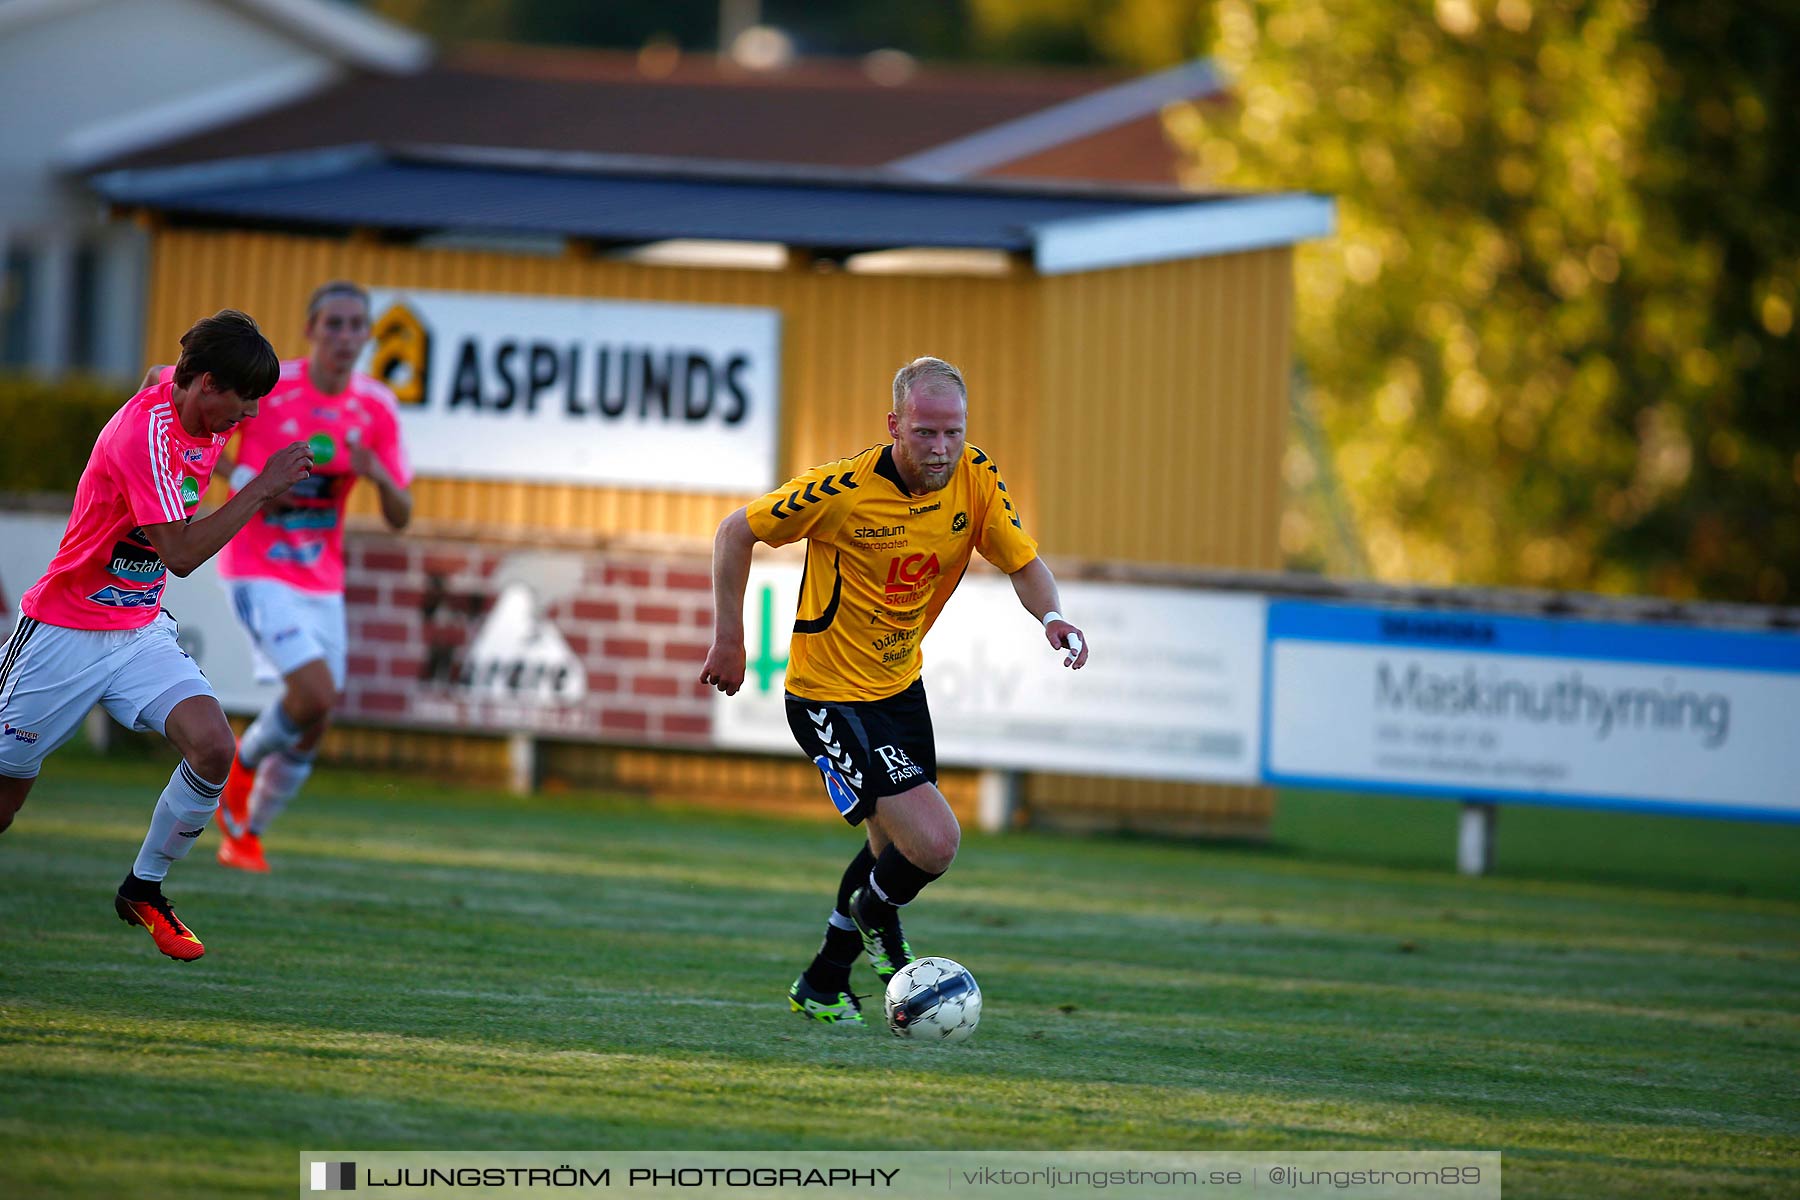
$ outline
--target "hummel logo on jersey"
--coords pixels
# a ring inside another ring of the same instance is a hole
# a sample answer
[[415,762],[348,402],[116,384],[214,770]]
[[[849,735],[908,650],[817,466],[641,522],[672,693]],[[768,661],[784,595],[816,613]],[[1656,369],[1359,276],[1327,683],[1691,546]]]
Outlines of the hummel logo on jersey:
[[[971,461],[971,465],[981,465],[985,464],[989,472],[998,475],[998,468],[996,464],[992,463],[984,452],[974,447],[969,447],[975,450],[975,456]],[[1011,524],[1015,527],[1022,530],[1022,525],[1015,509],[1010,499],[1003,495],[1002,499]],[[996,486],[999,492],[1006,493],[1008,489],[1003,481],[996,479]]]
[[[803,489],[794,491],[771,507],[771,515],[780,520],[792,515],[802,506],[816,503],[824,497],[840,495],[843,489],[856,489],[861,486],[853,480],[854,471],[846,471],[841,474],[835,473],[828,474],[820,481],[807,483]],[[785,504],[788,511],[781,511]]]
[[890,776],[890,782],[897,783],[907,779],[923,776],[923,772],[902,749],[891,745],[876,746],[876,752],[880,757]]
[[862,787],[864,775],[854,765],[847,752],[835,739],[834,725],[829,721],[830,711],[827,707],[817,711],[807,710],[808,715],[816,727],[815,732],[826,751],[826,757],[851,787]]
[[941,501],[923,506],[909,506],[909,514],[914,516],[926,514],[937,510],[941,508]]

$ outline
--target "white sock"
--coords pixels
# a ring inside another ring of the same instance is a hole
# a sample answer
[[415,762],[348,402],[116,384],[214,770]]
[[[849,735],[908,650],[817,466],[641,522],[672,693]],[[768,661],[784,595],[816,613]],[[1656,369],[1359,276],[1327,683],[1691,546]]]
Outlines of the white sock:
[[258,770],[250,800],[249,831],[259,836],[281,812],[302,787],[312,772],[315,754],[298,752],[289,749],[269,756]]
[[223,784],[204,780],[183,761],[176,768],[157,802],[148,831],[133,868],[133,874],[142,880],[161,881],[174,862],[186,857],[217,806]]
[[281,706],[281,700],[277,698],[255,718],[240,740],[238,750],[239,761],[246,767],[254,770],[269,754],[288,750],[298,742],[303,731],[292,723]]

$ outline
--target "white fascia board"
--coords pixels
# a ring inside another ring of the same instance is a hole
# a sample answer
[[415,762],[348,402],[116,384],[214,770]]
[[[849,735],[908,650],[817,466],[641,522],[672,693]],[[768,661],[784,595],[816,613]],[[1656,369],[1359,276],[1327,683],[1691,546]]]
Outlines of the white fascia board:
[[1158,112],[1166,105],[1222,92],[1225,80],[1211,60],[1202,58],[1075,98],[887,163],[887,169],[916,178],[939,180],[962,179]]
[[89,186],[102,197],[125,204],[150,204],[196,192],[235,187],[289,184],[333,177],[383,160],[381,150],[373,144],[356,143],[325,148],[156,167],[119,169],[87,177]]
[[[413,73],[427,65],[434,51],[430,40],[371,13],[332,0],[214,0],[222,6],[237,8],[355,67],[397,74]],[[80,8],[92,7],[105,0],[0,0],[0,36],[10,35],[41,20],[63,17]]]
[[344,68],[329,60],[318,57],[164,104],[142,109],[76,130],[64,139],[55,159],[63,169],[76,170],[150,146],[170,142],[268,111],[313,94],[340,78]]
[[394,74],[410,74],[423,68],[432,56],[432,43],[426,38],[371,13],[328,0],[229,0],[233,5],[282,28],[354,67]]
[[1034,226],[1034,266],[1040,275],[1054,275],[1248,251],[1326,237],[1335,230],[1335,203],[1329,198],[1300,192],[1213,200],[1151,209],[1120,216],[1072,218]]

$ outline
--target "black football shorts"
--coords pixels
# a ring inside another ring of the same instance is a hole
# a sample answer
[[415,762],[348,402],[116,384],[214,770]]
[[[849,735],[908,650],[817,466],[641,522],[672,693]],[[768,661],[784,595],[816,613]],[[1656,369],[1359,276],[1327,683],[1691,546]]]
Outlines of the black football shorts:
[[880,700],[855,702],[814,701],[788,693],[785,698],[786,714],[792,732],[802,750],[821,771],[828,794],[839,814],[853,826],[874,812],[880,797],[898,795],[924,783],[937,783],[937,766],[934,736],[922,679],[902,691]]

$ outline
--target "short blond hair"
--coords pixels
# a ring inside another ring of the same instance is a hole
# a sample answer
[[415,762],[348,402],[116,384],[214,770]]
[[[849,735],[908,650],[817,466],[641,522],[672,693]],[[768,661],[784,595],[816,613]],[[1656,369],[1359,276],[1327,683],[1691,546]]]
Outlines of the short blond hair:
[[893,412],[901,412],[912,389],[917,386],[927,391],[934,391],[946,386],[952,386],[967,403],[967,389],[961,372],[951,363],[935,357],[921,356],[900,368],[893,380]]

